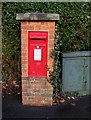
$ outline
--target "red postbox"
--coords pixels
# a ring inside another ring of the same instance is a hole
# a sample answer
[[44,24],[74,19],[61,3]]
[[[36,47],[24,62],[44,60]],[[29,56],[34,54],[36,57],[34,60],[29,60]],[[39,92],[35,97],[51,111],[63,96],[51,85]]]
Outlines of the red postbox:
[[48,32],[36,31],[29,31],[28,34],[28,76],[31,77],[47,77],[47,66],[46,68],[47,64],[47,60],[48,44]]

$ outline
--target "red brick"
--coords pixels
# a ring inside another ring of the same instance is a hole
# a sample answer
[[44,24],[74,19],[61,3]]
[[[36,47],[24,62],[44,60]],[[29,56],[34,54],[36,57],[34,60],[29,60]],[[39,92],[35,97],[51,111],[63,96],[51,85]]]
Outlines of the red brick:
[[27,56],[29,54],[25,53],[21,53],[23,57],[24,56]]
[[52,42],[50,45],[49,43],[49,48],[53,49],[54,48],[54,44]]
[[53,48],[49,48],[49,53],[55,49]]
[[36,22],[28,22],[28,26],[32,26],[41,24],[42,23],[38,21]]
[[21,26],[26,26],[28,23],[29,22],[23,21],[21,22]]
[[24,68],[26,67],[22,68],[22,73],[27,74],[28,72],[27,66],[26,68]]
[[45,81],[40,81],[38,82],[34,81],[36,82],[31,82],[32,85],[45,85],[46,84]]
[[30,30],[34,30],[34,26],[30,26]]
[[48,26],[49,31],[50,30],[54,30],[56,28],[53,26]]
[[29,86],[26,84],[22,84],[22,90],[24,88],[25,89]]
[[22,70],[25,69],[29,68],[28,67],[28,65],[26,64],[21,64]]
[[22,77],[25,77],[29,74],[22,73]]
[[28,82],[26,80],[22,80],[22,84],[27,84]]
[[41,22],[41,25],[45,25],[48,26],[49,22]]
[[50,26],[54,26],[55,28],[55,22],[49,22],[48,25]]
[[37,89],[32,89],[33,94],[34,93],[38,93],[36,94],[40,93],[40,89],[35,88]]
[[32,22],[28,21],[27,24],[29,26],[30,26]]
[[28,105],[29,103],[30,102],[26,99],[23,99],[22,102],[23,105]]
[[27,73],[27,69],[22,69],[23,74],[24,73]]
[[27,68],[29,66],[26,64],[22,64],[22,68]]
[[33,97],[34,101],[37,101],[35,102],[40,101],[45,99],[42,97],[34,97],[34,99]]
[[54,34],[49,34],[49,39],[54,39]]
[[41,28],[41,30],[48,30],[48,26],[44,25],[42,25]]
[[53,60],[54,61],[52,57],[48,57],[48,61],[52,61]]
[[34,30],[34,26],[26,26],[26,30],[28,31],[29,30]]
[[54,39],[50,39],[49,42],[49,44],[54,44]]
[[[21,42],[21,49],[26,47],[27,49],[28,44],[27,46],[27,42]],[[22,52],[22,51],[21,50],[21,52]]]
[[27,92],[27,88],[23,88],[22,90],[22,94],[24,92]]
[[35,25],[39,24],[39,22],[31,22],[31,25]]
[[55,30],[49,30],[49,34],[55,34],[54,31]]
[[24,60],[26,61],[28,58],[29,57],[25,57],[21,56],[21,60],[25,61]]
[[41,25],[43,25],[47,22],[41,22]]
[[30,105],[35,106],[41,106],[41,103],[39,101],[37,102],[30,101]]
[[27,51],[29,49],[27,47],[23,47],[22,50],[23,51]]
[[27,44],[27,37],[24,37],[21,42],[22,46],[24,44]]
[[41,87],[41,85],[36,85],[38,86],[34,85],[34,87],[32,84],[31,89],[34,90],[39,90]]
[[53,61],[48,61],[48,66],[51,65],[53,65]]
[[22,92],[22,96],[28,96],[27,92]]
[[27,39],[27,34],[22,34],[21,37],[23,38],[22,41],[26,39]]
[[27,43],[23,43],[22,45],[21,43],[21,50],[23,48],[27,48],[28,50],[27,45]]
[[22,65],[21,68],[22,66],[22,70],[27,68],[29,66],[27,64],[23,64],[22,62],[24,61],[21,61],[21,65]]
[[41,28],[41,26],[39,25],[35,25],[34,28],[34,30],[40,30]]
[[22,31],[23,30],[27,30],[27,26],[21,26]]
[[29,62],[27,61],[22,61],[22,64],[27,64]]
[[24,33],[26,35],[27,34],[27,30],[21,30],[21,38]]

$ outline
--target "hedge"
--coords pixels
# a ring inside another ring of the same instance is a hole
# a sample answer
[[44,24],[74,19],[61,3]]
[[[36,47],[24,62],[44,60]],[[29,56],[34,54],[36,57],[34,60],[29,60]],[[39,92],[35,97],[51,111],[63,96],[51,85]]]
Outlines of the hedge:
[[21,2],[8,2],[6,3],[2,3],[2,19],[3,33],[2,31],[3,37],[3,41],[2,39],[3,47],[3,81],[5,81],[7,83],[14,81],[21,81],[21,72],[20,63],[21,65],[20,58],[21,51],[20,44],[21,44],[20,39],[21,34],[20,27],[20,21],[16,21],[16,14],[19,13],[32,12],[51,13],[56,13],[60,15],[60,20],[56,23],[55,42],[55,49],[50,55],[55,58],[54,59],[55,63],[54,64],[54,72],[52,73],[50,73],[51,82],[54,88],[54,96],[62,96],[62,89],[61,91],[62,86],[61,71],[62,66],[61,62],[62,57],[61,56],[62,52],[73,51],[91,50],[91,42],[90,38],[91,30],[91,25],[90,21],[87,16],[89,16],[91,13],[91,2],[85,3],[76,3],[70,2],[66,3],[54,2],[23,2],[25,3]]

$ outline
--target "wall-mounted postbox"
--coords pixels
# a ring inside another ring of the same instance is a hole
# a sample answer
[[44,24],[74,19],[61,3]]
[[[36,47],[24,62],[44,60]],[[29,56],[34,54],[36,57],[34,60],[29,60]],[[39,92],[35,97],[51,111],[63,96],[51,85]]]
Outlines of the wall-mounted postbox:
[[47,48],[48,44],[47,46],[48,36],[48,32],[43,32],[33,31],[29,31],[28,34],[28,76],[31,77],[46,77],[47,75],[47,66],[46,68],[47,64],[47,55],[48,49],[47,51],[48,47]]

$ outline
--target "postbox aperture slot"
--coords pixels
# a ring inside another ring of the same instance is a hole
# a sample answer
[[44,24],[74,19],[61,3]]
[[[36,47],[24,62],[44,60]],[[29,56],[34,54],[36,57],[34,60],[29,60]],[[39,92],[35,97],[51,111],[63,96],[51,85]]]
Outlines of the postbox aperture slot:
[[45,38],[31,38],[31,40],[45,40]]

